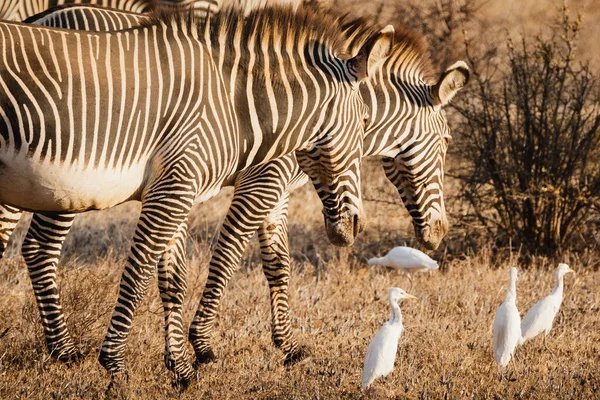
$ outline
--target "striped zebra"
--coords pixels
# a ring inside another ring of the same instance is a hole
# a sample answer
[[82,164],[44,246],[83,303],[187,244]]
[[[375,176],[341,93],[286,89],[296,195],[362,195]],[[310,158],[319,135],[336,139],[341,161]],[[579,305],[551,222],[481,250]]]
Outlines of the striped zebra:
[[64,322],[56,282],[56,260],[61,245],[45,245],[68,231],[75,212],[109,207],[130,200],[142,201],[142,209],[120,286],[118,301],[100,353],[100,362],[112,375],[124,371],[124,348],[135,310],[145,292],[154,267],[159,264],[159,283],[165,316],[167,367],[184,383],[194,374],[185,350],[181,311],[186,287],[185,245],[187,216],[194,200],[203,201],[231,182],[239,171],[297,151],[299,161],[320,191],[331,238],[344,243],[353,240],[360,222],[360,181],[359,168],[366,111],[357,87],[386,56],[393,42],[393,29],[378,31],[363,26],[369,38],[354,57],[337,58],[332,54],[344,44],[333,19],[302,8],[295,14],[288,8],[263,8],[245,18],[239,10],[224,11],[204,22],[179,14],[155,17],[130,30],[104,33],[73,32],[13,23],[0,23],[0,34],[6,50],[0,64],[0,201],[11,214],[16,207],[37,212],[23,248],[45,330],[48,347],[55,357],[68,360],[77,354]]
[[197,16],[206,16],[214,14],[222,8],[226,9],[237,6],[245,15],[258,8],[273,5],[289,5],[296,8],[304,2],[300,0],[2,0],[0,7],[0,19],[16,21],[24,21],[25,19],[61,5],[96,5],[126,11],[141,13],[147,13],[155,9],[176,7],[185,10],[192,10]]
[[[443,198],[443,165],[449,138],[449,130],[442,108],[467,81],[469,73],[466,65],[460,62],[451,67],[435,82],[430,77],[432,69],[418,38],[406,31],[398,30],[395,43],[390,59],[378,69],[374,80],[361,88],[363,96],[370,105],[372,113],[365,140],[365,155],[383,155],[386,175],[395,185],[412,217],[417,236],[425,246],[435,249],[448,229]],[[272,317],[272,335],[274,343],[284,351],[287,363],[300,359],[302,352],[293,337],[289,317],[288,290],[290,260],[287,241],[287,203],[290,191],[308,181],[292,154],[239,173],[234,182],[235,190],[231,206],[223,225],[210,265],[209,277],[190,335],[199,363],[215,359],[210,345],[211,327],[217,313],[219,302],[228,281],[239,264],[243,251],[254,232],[258,230],[264,271],[270,286]],[[127,20],[127,26],[139,23],[139,15],[95,8],[71,7],[38,16],[35,22],[70,28],[81,26],[103,30],[93,22],[92,14],[112,13],[108,20]],[[61,229],[65,226],[58,223],[47,243],[57,250],[52,262],[56,265],[67,230]],[[357,27],[357,22],[346,27],[347,35],[357,43],[365,39],[352,29]],[[11,228],[3,221],[4,232],[10,234]],[[78,22],[69,24],[69,18]]]
[[[52,8],[63,5],[80,4],[96,5],[126,11],[141,13],[147,13],[158,8],[172,8],[174,7],[193,10],[199,16],[205,16],[213,14],[219,10],[225,3],[234,2],[233,0],[122,0],[3,0],[0,4],[0,19],[16,21],[23,21],[27,18],[45,11]],[[243,0],[235,0],[235,2],[243,3]]]
[[[436,249],[448,230],[443,191],[445,157],[451,137],[443,108],[469,80],[469,68],[462,60],[450,66],[437,80],[430,79],[432,68],[420,41],[409,32],[397,28],[395,44],[388,58],[361,89],[362,96],[370,107],[371,115],[367,125],[363,156],[383,156],[382,163],[386,176],[396,187],[404,204],[412,218],[415,233],[421,244],[430,249]],[[290,192],[306,183],[307,178],[292,155],[243,171],[237,178],[230,208],[223,223],[209,266],[207,282],[189,333],[196,355],[196,363],[206,363],[216,360],[211,344],[212,330],[226,286],[239,265],[244,251],[254,233],[258,231],[263,270],[269,285],[271,311],[272,341],[285,355],[284,364],[288,365],[304,358],[305,351],[293,337],[288,294],[291,258],[289,253],[287,216]]]

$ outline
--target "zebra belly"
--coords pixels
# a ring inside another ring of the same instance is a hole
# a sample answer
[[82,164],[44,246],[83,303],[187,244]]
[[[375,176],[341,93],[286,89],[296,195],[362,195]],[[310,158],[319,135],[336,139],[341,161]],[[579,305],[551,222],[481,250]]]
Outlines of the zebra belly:
[[9,156],[0,153],[0,203],[12,205],[25,210],[35,211],[74,212],[108,208],[129,200],[139,199],[139,192],[144,180],[145,164],[133,165],[128,170],[120,171],[82,168],[77,165],[68,166],[42,162],[33,162],[30,158],[22,156]]

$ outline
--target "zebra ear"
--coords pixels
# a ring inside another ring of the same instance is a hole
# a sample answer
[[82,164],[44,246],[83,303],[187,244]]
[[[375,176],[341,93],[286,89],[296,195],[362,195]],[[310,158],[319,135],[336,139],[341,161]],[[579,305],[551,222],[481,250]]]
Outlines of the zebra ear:
[[440,79],[433,89],[434,104],[443,106],[449,103],[458,91],[462,89],[469,81],[470,71],[468,65],[463,61],[458,61],[450,67],[441,75]]
[[358,52],[356,56],[348,60],[348,67],[355,76],[358,81],[363,81],[372,75],[378,64],[384,61],[391,51],[394,43],[394,26],[388,25],[380,31],[369,38],[364,44]]

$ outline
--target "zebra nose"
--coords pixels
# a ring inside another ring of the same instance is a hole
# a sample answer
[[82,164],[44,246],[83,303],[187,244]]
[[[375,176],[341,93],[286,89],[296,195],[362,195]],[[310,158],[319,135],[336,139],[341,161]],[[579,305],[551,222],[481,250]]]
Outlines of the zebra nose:
[[433,221],[423,227],[419,227],[415,224],[415,232],[421,244],[428,249],[433,250],[437,249],[441,241],[446,234],[448,229],[448,224],[445,218],[440,218]]
[[353,235],[355,239],[363,228],[360,225],[359,217],[358,214],[355,214],[353,218]]
[[328,236],[331,243],[337,246],[348,246],[352,244],[363,228],[362,219],[358,213],[353,213],[345,215],[335,221],[331,221],[325,214],[325,223]]

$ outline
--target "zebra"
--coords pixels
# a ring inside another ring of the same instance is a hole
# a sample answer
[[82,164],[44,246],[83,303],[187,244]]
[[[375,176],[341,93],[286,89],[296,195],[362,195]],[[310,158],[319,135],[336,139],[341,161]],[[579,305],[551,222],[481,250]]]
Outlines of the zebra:
[[[154,266],[158,264],[166,333],[166,364],[180,382],[188,382],[193,373],[185,348],[181,312],[186,287],[184,250],[187,215],[194,200],[202,201],[218,192],[239,171],[297,151],[299,163],[319,188],[327,218],[333,215],[330,207],[338,207],[335,223],[330,223],[328,233],[344,242],[353,239],[361,217],[359,164],[367,110],[360,97],[359,83],[366,81],[376,65],[384,60],[393,42],[393,28],[377,31],[368,26],[363,28],[369,38],[355,57],[333,55],[343,43],[333,18],[301,8],[294,14],[289,7],[264,8],[244,18],[242,12],[230,9],[203,22],[181,14],[158,15],[129,30],[104,33],[74,32],[1,21],[0,34],[5,51],[0,66],[0,201],[10,213],[17,208],[38,212],[23,250],[29,268],[50,351],[59,359],[77,356],[66,326],[49,325],[61,311],[56,282],[56,262],[44,262],[43,256],[57,257],[57,246],[42,247],[67,231],[76,212],[109,207],[128,200],[142,200],[142,209],[120,286],[118,301],[98,359],[113,377],[124,371],[124,348],[135,310],[145,292]],[[50,221],[59,221],[58,235],[47,228]],[[107,94],[100,88],[98,76],[104,77]],[[259,97],[272,107],[258,108]],[[160,54],[169,55],[164,64],[159,63]],[[142,64],[146,73],[138,73]]]
[[[361,88],[363,96],[371,106],[372,116],[367,128],[365,155],[385,155],[383,164],[387,176],[397,188],[412,218],[417,236],[426,247],[436,248],[448,228],[443,199],[443,165],[450,135],[442,107],[468,82],[469,70],[464,62],[459,62],[447,69],[435,84],[431,83],[432,68],[418,37],[405,30],[396,30],[396,41],[391,58],[377,70],[376,79]],[[284,351],[286,365],[302,357],[303,351],[293,338],[289,319],[288,288],[290,259],[287,241],[287,203],[290,192],[307,181],[306,175],[302,172],[293,154],[246,170],[238,174],[234,182],[235,191],[230,209],[225,219],[210,264],[209,278],[189,336],[194,345],[198,364],[215,359],[210,343],[212,323],[216,317],[220,298],[231,276],[239,264],[243,251],[252,235],[258,230],[264,271],[269,283],[272,313],[272,337],[275,344]],[[139,15],[92,8],[91,13],[112,12],[112,20],[121,17],[133,25],[139,23]],[[60,26],[70,28],[76,25],[67,23],[68,17],[55,18],[60,13],[80,14],[78,9],[71,7],[49,13]],[[58,263],[58,256],[66,231],[53,229],[57,234],[52,242],[58,251],[54,263]],[[91,15],[87,15],[88,23],[78,22],[78,26],[89,26],[94,30]],[[37,23],[52,23],[45,16],[39,16]],[[347,33],[352,36],[352,26],[348,26]]]
[[[216,13],[225,4],[220,0],[2,0],[0,7],[0,19],[16,21],[23,21],[32,16],[61,5],[80,4],[96,5],[116,9],[138,13],[147,13],[159,8],[179,8],[183,10],[191,10],[197,15],[203,17]],[[227,3],[234,1],[228,0],[223,0]],[[243,0],[235,0],[241,3]]]
[[192,10],[196,15],[206,17],[226,8],[237,7],[246,15],[255,9],[275,4],[280,5],[289,5],[295,8],[302,4],[303,0],[4,0],[0,6],[0,19],[17,21],[21,21],[55,7],[63,5],[96,5],[126,11],[138,13],[147,13],[158,8],[169,8],[176,7],[182,10]]
[[[429,67],[424,55],[410,36],[403,36],[403,30],[396,28],[396,44],[389,57],[361,90],[364,99],[370,106],[372,114],[367,126],[363,157],[383,156],[382,162],[385,174],[397,189],[404,204],[412,218],[415,233],[420,243],[427,248],[436,249],[448,230],[443,191],[445,157],[451,137],[443,108],[468,82],[470,73],[467,64],[460,60],[444,71],[437,81],[425,79]],[[268,282],[270,294],[272,342],[285,354],[284,365],[290,365],[305,357],[307,351],[297,343],[292,332],[288,291],[291,257],[289,252],[287,216],[290,192],[307,183],[307,177],[294,161],[294,156],[290,155],[243,172],[237,179],[231,204],[222,226],[209,265],[209,272],[204,291],[189,331],[189,336],[196,354],[196,365],[217,360],[211,344],[212,330],[226,286],[241,262],[243,253],[253,235],[258,232],[263,272]]]

